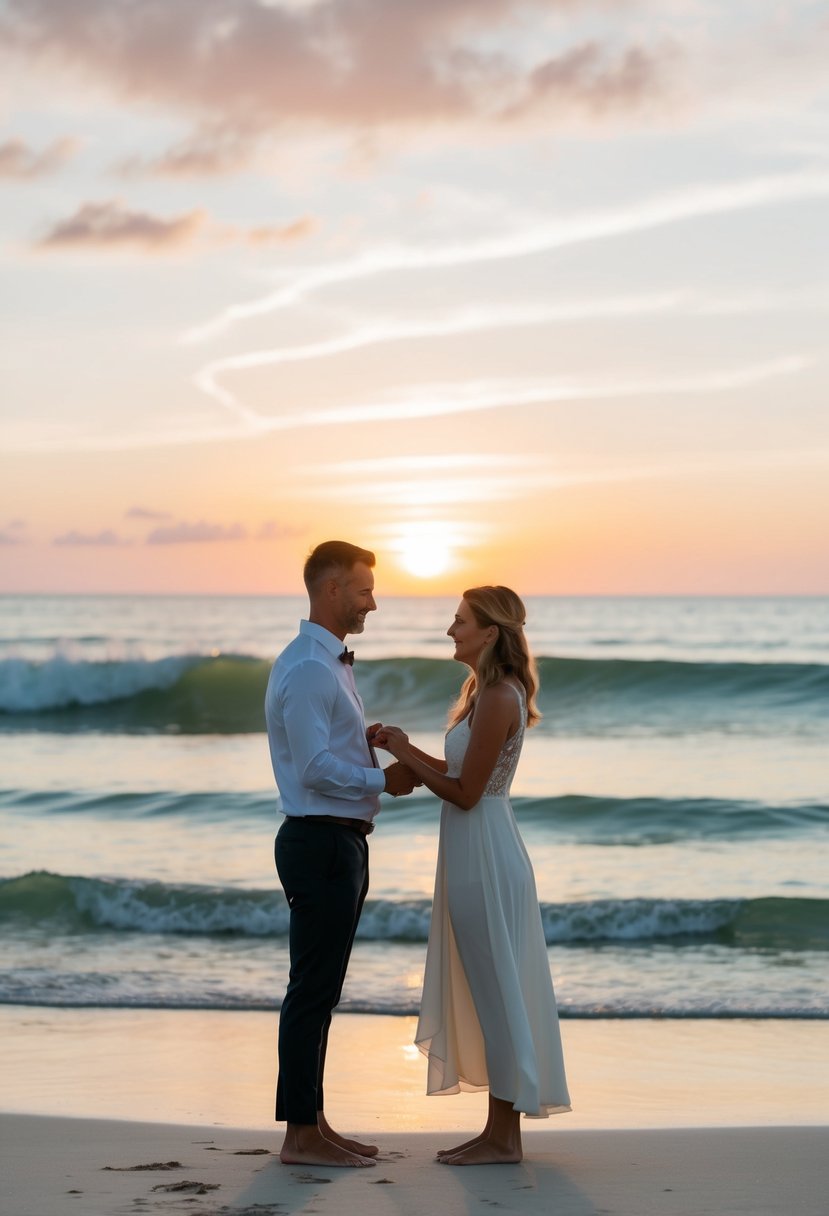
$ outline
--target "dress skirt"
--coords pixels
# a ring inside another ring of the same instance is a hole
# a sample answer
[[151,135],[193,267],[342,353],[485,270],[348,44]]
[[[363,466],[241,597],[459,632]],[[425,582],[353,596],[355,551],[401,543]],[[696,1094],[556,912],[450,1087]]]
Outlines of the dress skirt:
[[428,1058],[427,1094],[444,1094],[484,1089],[529,1116],[542,1117],[571,1109],[565,1074],[557,1009],[532,867],[507,796],[486,796],[469,812],[445,802],[442,807],[436,878],[422,1001],[415,1043]]

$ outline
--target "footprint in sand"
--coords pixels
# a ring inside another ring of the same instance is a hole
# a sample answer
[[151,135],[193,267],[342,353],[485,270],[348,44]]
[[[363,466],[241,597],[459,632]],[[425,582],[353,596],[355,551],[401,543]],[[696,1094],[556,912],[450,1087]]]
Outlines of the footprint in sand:
[[210,1191],[220,1189],[220,1184],[211,1184],[198,1181],[183,1180],[179,1182],[167,1184],[158,1184],[152,1187],[153,1192],[161,1191],[167,1193],[187,1193],[199,1195],[207,1194]]

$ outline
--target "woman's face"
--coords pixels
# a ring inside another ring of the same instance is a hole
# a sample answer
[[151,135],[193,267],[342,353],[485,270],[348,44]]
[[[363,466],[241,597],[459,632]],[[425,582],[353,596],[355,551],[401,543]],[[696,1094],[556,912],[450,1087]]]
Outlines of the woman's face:
[[453,622],[447,632],[448,636],[452,638],[455,644],[454,659],[476,669],[478,659],[484,647],[494,636],[495,626],[480,627],[468,602],[463,598],[456,611]]

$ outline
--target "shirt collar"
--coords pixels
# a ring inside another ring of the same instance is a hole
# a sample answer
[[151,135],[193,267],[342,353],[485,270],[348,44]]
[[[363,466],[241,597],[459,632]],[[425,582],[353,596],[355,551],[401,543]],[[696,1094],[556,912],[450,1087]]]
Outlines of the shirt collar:
[[300,623],[300,633],[311,637],[322,645],[332,656],[337,657],[342,653],[345,646],[344,642],[322,626],[304,619]]

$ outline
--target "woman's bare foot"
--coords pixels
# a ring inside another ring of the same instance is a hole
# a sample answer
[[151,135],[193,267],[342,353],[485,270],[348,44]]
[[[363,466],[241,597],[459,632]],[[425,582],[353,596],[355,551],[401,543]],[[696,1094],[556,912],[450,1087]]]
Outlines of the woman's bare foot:
[[451,1148],[447,1149],[438,1149],[436,1155],[439,1160],[454,1155],[479,1143],[487,1137],[488,1133],[488,1128],[481,1133],[469,1140]]
[[454,1165],[472,1165],[518,1163],[523,1159],[520,1125],[520,1113],[514,1110],[508,1101],[497,1098],[490,1094],[488,1104],[488,1116],[486,1126],[481,1134],[451,1150],[440,1150],[436,1156],[441,1164]]
[[523,1152],[520,1144],[511,1144],[482,1138],[451,1155],[444,1155],[439,1158],[440,1163],[455,1166],[520,1163],[523,1158]]
[[289,1124],[280,1154],[281,1163],[288,1164],[323,1166],[342,1168],[359,1168],[372,1167],[376,1164],[372,1158],[350,1151],[327,1139],[316,1125],[293,1125]]
[[369,1144],[343,1136],[333,1130],[322,1112],[320,1112],[318,1118],[318,1127],[323,1136],[329,1141],[337,1146],[357,1155],[365,1157],[375,1157],[378,1152],[378,1146]]

